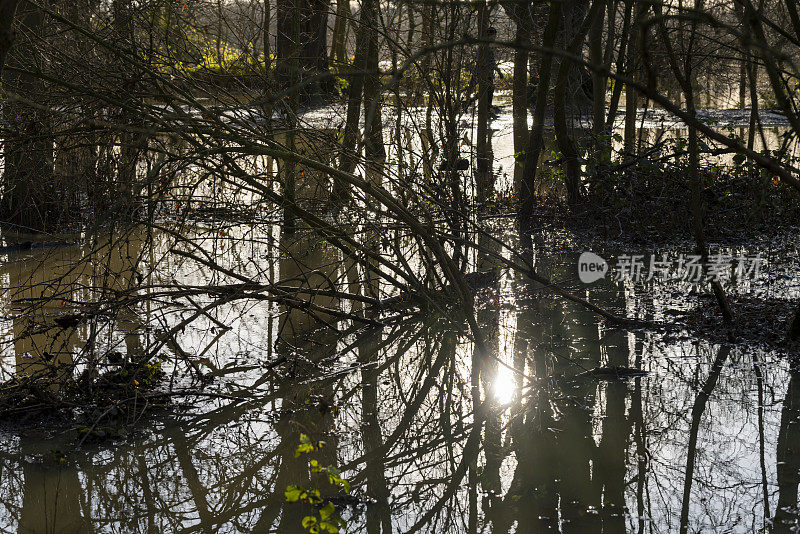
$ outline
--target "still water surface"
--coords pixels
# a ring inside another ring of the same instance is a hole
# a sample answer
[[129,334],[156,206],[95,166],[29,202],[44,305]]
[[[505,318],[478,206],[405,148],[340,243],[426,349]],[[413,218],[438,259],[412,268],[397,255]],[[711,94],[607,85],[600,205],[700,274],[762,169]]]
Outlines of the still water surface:
[[[232,283],[230,279],[172,251],[182,246],[171,232],[135,232],[93,237],[77,245],[6,253],[0,271],[4,292],[0,301],[3,381],[38,366],[72,361],[79,354],[117,352],[132,355],[159,342],[159,334],[190,316],[195,318],[162,348],[169,385],[179,394],[135,423],[128,435],[97,443],[79,443],[71,424],[44,424],[35,430],[11,421],[0,435],[0,532],[306,532],[300,523],[309,510],[285,499],[288,485],[313,485],[305,455],[295,456],[301,433],[325,443],[314,455],[322,465],[338,467],[354,488],[349,496],[320,487],[324,497],[332,498],[349,532],[530,532],[623,533],[792,531],[797,526],[800,473],[800,367],[784,352],[751,343],[719,343],[678,330],[613,328],[590,312],[507,272],[477,296],[479,322],[489,343],[490,358],[479,359],[462,329],[447,320],[446,308],[411,316],[387,314],[382,328],[349,328],[336,318],[313,316],[278,302],[236,302],[198,312],[210,300],[157,297],[162,287],[207,288]],[[198,225],[190,230],[215,261],[253,279],[309,288],[348,287],[354,267],[321,240],[302,231],[288,238],[278,226]],[[714,315],[713,305],[682,282],[623,283],[607,279],[590,286],[591,300],[620,314],[660,321],[692,311]],[[778,249],[740,248],[729,253],[764,253],[770,259],[760,280],[730,282],[733,295],[764,297],[779,306],[799,295],[797,243],[788,239]],[[576,261],[582,247],[568,234],[555,233],[535,242],[536,270],[578,293],[588,292],[577,280]],[[147,304],[114,311],[90,306],[110,291],[124,291],[134,286]],[[90,309],[93,319],[69,330],[53,326],[64,310]],[[192,353],[209,379],[201,390],[192,387],[192,370],[180,360],[183,351]],[[623,379],[588,372],[602,366],[644,370]],[[314,304],[348,312],[355,310],[331,296],[315,295]],[[471,258],[475,271],[493,268],[490,259]],[[34,315],[25,303],[44,296],[47,300]],[[42,353],[57,346],[52,363],[42,363]],[[614,249],[603,254],[646,253],[650,251]]]

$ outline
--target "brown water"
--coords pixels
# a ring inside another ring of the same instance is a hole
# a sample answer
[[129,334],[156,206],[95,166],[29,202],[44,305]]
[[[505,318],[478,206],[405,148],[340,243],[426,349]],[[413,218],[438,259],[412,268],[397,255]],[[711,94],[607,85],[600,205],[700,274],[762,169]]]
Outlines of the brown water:
[[[11,420],[0,435],[0,530],[4,532],[305,532],[300,521],[314,510],[286,499],[287,486],[319,487],[324,498],[334,498],[346,532],[678,532],[682,525],[690,532],[789,532],[797,523],[800,473],[800,372],[785,354],[750,344],[720,344],[674,331],[614,329],[588,311],[504,271],[497,283],[478,294],[478,318],[489,344],[489,357],[477,356],[461,325],[451,324],[447,307],[409,316],[386,314],[383,327],[361,327],[335,316],[312,315],[279,302],[241,301],[199,312],[211,299],[200,294],[188,299],[157,298],[162,287],[209,288],[235,281],[172,251],[184,245],[168,231],[133,231],[106,236],[73,236],[80,244],[4,254],[0,275],[5,291],[0,295],[2,379],[74,362],[113,350],[130,356],[159,345],[173,395],[171,404],[148,413],[123,437],[80,445],[73,426],[91,416],[78,413],[75,424],[50,422],[35,429]],[[308,290],[349,287],[355,267],[325,242],[301,231],[291,238],[269,223],[253,226],[218,222],[183,228],[218,263],[258,281],[279,281]],[[714,309],[705,298],[691,295],[691,284],[675,281],[634,284],[606,279],[587,288],[577,280],[577,255],[585,247],[566,234],[553,232],[535,243],[536,269],[609,310],[651,320],[666,320],[665,310]],[[769,259],[760,279],[728,281],[731,294],[784,301],[799,297],[797,242],[789,239],[775,249],[728,249],[729,254],[763,252]],[[353,487],[349,497],[309,474],[308,455],[295,455],[302,433],[326,443],[312,455],[323,466],[336,466]],[[146,304],[111,310],[96,306],[111,291],[130,291]],[[637,368],[647,373],[620,379],[586,372],[602,366]],[[199,390],[180,353],[189,353],[212,380]],[[92,317],[74,328],[59,328],[54,319],[78,311]],[[310,302],[334,310],[355,311],[330,296],[314,295]],[[168,343],[161,340],[166,329],[191,316],[195,318]],[[469,260],[471,271],[494,267],[486,257]],[[500,222],[495,233],[513,242],[512,225]],[[648,250],[597,251],[606,257]],[[669,249],[672,256],[691,250]]]

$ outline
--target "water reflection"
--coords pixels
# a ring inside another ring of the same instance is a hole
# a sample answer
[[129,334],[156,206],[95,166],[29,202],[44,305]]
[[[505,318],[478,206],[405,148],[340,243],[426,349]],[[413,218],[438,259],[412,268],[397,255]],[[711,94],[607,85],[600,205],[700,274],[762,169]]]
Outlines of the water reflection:
[[89,366],[88,372],[94,372],[98,363],[95,347],[103,341],[97,328],[100,318],[116,318],[115,331],[122,339],[127,355],[136,355],[142,351],[139,333],[142,323],[129,307],[107,308],[110,295],[134,295],[142,279],[138,269],[143,245],[141,236],[127,233],[101,236],[89,243],[73,244],[63,242],[45,243],[34,253],[23,250],[8,254],[0,269],[0,275],[7,281],[2,293],[2,302],[11,318],[7,341],[14,345],[15,375],[46,382],[54,392],[67,386],[77,367]]
[[798,487],[800,481],[800,363],[797,358],[793,358],[790,366],[789,381],[784,399],[777,442],[776,467],[778,492],[774,525],[774,532],[779,533],[797,532],[800,522],[800,508],[798,508]]
[[[300,291],[298,303],[282,299],[253,310],[248,329],[236,331],[251,343],[222,337],[213,363],[228,375],[203,390],[209,395],[182,398],[174,408],[151,419],[128,438],[73,450],[75,441],[60,427],[49,434],[5,433],[6,445],[0,452],[0,522],[8,532],[172,532],[304,532],[300,521],[314,509],[285,501],[287,485],[316,486],[335,502],[349,532],[571,532],[575,533],[791,531],[797,524],[800,454],[797,450],[800,394],[797,362],[749,349],[662,338],[660,332],[613,329],[582,308],[553,296],[525,279],[505,273],[475,295],[479,323],[488,342],[489,356],[474,354],[470,341],[435,310],[390,322],[384,327],[349,329],[342,313],[371,317],[371,307],[343,305],[335,291],[382,297],[374,264],[359,256],[346,258],[299,227],[290,233],[272,233],[250,251],[225,249],[233,256],[266,252],[275,263],[271,276]],[[60,301],[96,303],[104,283],[80,281],[80,297],[50,285],[53,307],[33,322],[51,326],[41,334],[16,326],[31,319],[19,313],[12,318],[14,361],[23,354],[45,355],[41,347],[62,346],[64,354],[86,353],[93,332],[88,322],[63,333],[52,328],[52,318],[64,314]],[[352,496],[343,495],[309,471],[305,458],[294,455],[301,432],[325,444],[317,457],[321,464],[341,467],[354,488]],[[538,271],[576,289],[574,254],[544,254],[542,241],[528,245]],[[609,280],[592,287],[593,297],[610,309],[622,310],[653,296]],[[117,315],[117,345],[130,355],[148,346],[138,314]],[[486,239],[468,262],[470,270],[496,270],[494,241]],[[143,292],[125,253],[113,271],[131,273],[117,278],[120,287]],[[590,372],[603,367],[644,369],[649,374],[620,379]],[[31,276],[20,262],[4,266],[12,287],[22,287]],[[171,266],[170,275],[199,285],[204,275]],[[186,332],[177,336],[180,346],[193,346],[201,334]],[[253,364],[245,367],[228,361],[242,346],[253,353],[236,356]],[[379,250],[374,234],[363,243]],[[42,295],[18,293],[18,301]],[[78,254],[77,249],[62,249],[60,255]],[[769,522],[761,510],[775,511]]]
[[[481,355],[441,308],[424,309],[419,316],[394,317],[383,328],[365,327],[350,318],[377,319],[375,310],[357,301],[344,304],[338,292],[385,299],[376,271],[385,267],[361,252],[346,256],[298,222],[289,232],[269,224],[243,227],[214,221],[183,229],[208,256],[257,282],[275,283],[270,301],[205,308],[213,299],[202,291],[242,282],[167,253],[186,244],[167,233],[100,236],[81,244],[7,253],[0,267],[4,378],[46,375],[51,389],[65,388],[71,378],[105,364],[112,349],[128,360],[157,348],[177,363],[168,371],[179,387],[188,381],[181,366],[196,359],[214,379],[196,394],[176,397],[174,405],[142,422],[128,438],[77,448],[70,422],[37,433],[8,428],[0,436],[0,532],[305,532],[301,521],[315,509],[286,501],[284,492],[289,485],[318,488],[347,522],[346,532],[527,533],[793,532],[800,526],[800,362],[756,349],[664,338],[660,332],[614,329],[580,306],[557,298],[521,276],[500,272],[494,255],[506,253],[482,233],[475,253],[463,246],[457,255],[465,271],[499,272],[499,277],[476,294],[477,318],[489,352]],[[636,288],[606,280],[591,287],[592,298],[607,309],[656,311],[653,300],[686,287]],[[508,242],[518,239],[539,272],[580,293],[586,289],[575,280],[575,255],[555,253],[538,237],[504,235]],[[295,453],[301,433],[325,444],[315,457],[322,465],[339,466],[355,488],[349,497],[334,489]],[[294,196],[303,204],[329,204],[332,185],[324,176],[299,167],[276,170],[283,181],[299,173]],[[347,232],[377,256],[390,245],[406,253],[405,236],[376,222],[354,221]],[[420,172],[435,184],[432,139],[408,140],[408,172]],[[489,133],[497,166],[514,167],[509,117],[499,119]],[[684,136],[676,126],[651,124],[639,136],[646,145]],[[296,140],[298,151],[329,162],[324,137]],[[208,202],[225,193],[229,205],[254,203],[248,192],[204,188]],[[641,369],[649,372],[624,379],[590,373],[600,367]],[[134,297],[177,285],[192,301],[161,293],[140,307]],[[785,128],[772,128],[755,148],[780,146]],[[364,170],[367,181],[380,181],[385,162],[371,160]],[[131,306],[105,307],[109,294],[130,296]],[[452,231],[467,240],[471,231],[455,217]],[[550,136],[541,160],[553,160]],[[397,254],[417,269],[414,254]],[[501,220],[498,236],[512,226]],[[187,317],[186,328],[171,329]],[[272,162],[263,175],[274,177]],[[731,153],[716,161],[730,164]]]
[[21,454],[27,457],[20,462],[23,481],[21,506],[19,512],[19,522],[17,528],[19,534],[49,533],[58,534],[69,534],[90,531],[90,524],[84,516],[83,494],[78,471],[74,466],[62,464],[61,458],[51,452],[49,458],[43,461],[34,456],[38,452],[42,452],[41,440],[24,437],[19,447]]

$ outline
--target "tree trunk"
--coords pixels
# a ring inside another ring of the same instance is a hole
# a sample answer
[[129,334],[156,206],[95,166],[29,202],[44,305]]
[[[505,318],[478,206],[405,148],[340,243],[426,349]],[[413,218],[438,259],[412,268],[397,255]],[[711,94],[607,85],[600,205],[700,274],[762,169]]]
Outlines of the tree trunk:
[[522,180],[525,155],[528,145],[528,64],[529,54],[526,47],[530,45],[531,37],[531,21],[530,6],[526,4],[518,4],[519,14],[517,18],[516,41],[518,45],[514,53],[514,62],[512,102],[514,153],[515,162],[514,169],[514,193],[519,196],[522,190]]
[[[490,96],[489,84],[492,84],[489,61],[489,43],[481,43],[478,48],[476,71],[478,91],[476,141],[476,179],[477,199],[478,203],[486,203],[490,182],[488,131]],[[482,0],[478,8],[478,30],[480,39],[487,39],[488,19],[488,8]]]
[[[697,130],[692,120],[689,124],[689,172],[691,183],[691,201],[693,221],[693,228],[696,244],[697,252],[701,257],[704,264],[708,262],[708,249],[704,234],[703,182],[700,174],[699,147]],[[693,54],[692,45],[696,36],[696,21],[692,21],[688,50],[684,59],[684,73],[679,72],[677,68],[677,61],[673,59],[671,63],[678,79],[682,86],[688,113],[693,120],[696,114],[695,97],[693,83],[692,58]],[[730,322],[732,318],[731,310],[724,290],[718,281],[713,281],[711,285],[725,322]],[[701,8],[702,0],[696,0],[695,8],[698,12]],[[662,30],[662,37],[666,39],[666,32]]]
[[277,65],[276,79],[279,87],[284,89],[300,84],[299,89],[302,97],[305,101],[317,94],[330,91],[333,85],[331,80],[318,77],[327,73],[329,69],[327,50],[327,21],[329,4],[328,0],[277,0],[277,35],[276,39]]
[[271,0],[264,0],[264,12],[262,30],[264,61],[265,74],[268,74],[272,67],[270,35],[271,15]]
[[[606,162],[606,154],[611,154],[606,149],[608,142],[604,135],[605,129],[605,104],[607,77],[598,70],[593,69],[591,73],[592,79],[592,132],[594,144],[594,167],[596,173],[600,173]],[[592,22],[589,39],[589,47],[590,61],[595,69],[604,65],[603,46],[604,10],[601,10]]]
[[[543,140],[542,135],[544,127],[553,57],[551,53],[543,52],[540,60],[537,91],[534,109],[534,116],[523,168],[521,193],[520,192],[518,217],[523,227],[529,226],[536,200],[536,194],[535,181],[539,157],[543,147]],[[542,39],[542,50],[552,50],[555,43],[560,25],[561,11],[561,2],[551,2],[549,11],[548,20]]]
[[[623,150],[625,157],[628,159],[635,157],[636,147],[636,129],[637,95],[633,88],[627,87],[625,93],[626,99]],[[628,42],[627,72],[632,79],[637,80],[640,66],[640,62],[638,61],[639,47],[638,36],[641,30],[642,22],[647,8],[643,3],[635,1],[633,25],[631,35]]]
[[16,9],[19,2],[18,0],[6,0],[0,3],[0,74],[1,76],[7,55],[12,46],[13,42],[12,26],[15,16]]
[[[377,0],[365,0],[361,10],[355,46],[355,55],[352,67],[353,72],[348,75],[348,96],[346,120],[343,136],[342,153],[340,160],[340,169],[348,174],[354,172],[358,158],[355,152],[357,148],[359,135],[359,124],[365,79],[364,73],[367,67],[368,43],[369,39],[368,32],[368,22],[370,18],[371,4]],[[338,193],[343,195],[347,192],[343,190]]]
[[[580,201],[580,187],[581,169],[578,152],[572,137],[574,118],[577,111],[573,105],[568,117],[567,112],[567,101],[570,90],[569,76],[573,66],[571,61],[563,59],[559,67],[557,81],[554,91],[553,121],[557,144],[565,162],[565,182],[568,204],[573,205]],[[602,11],[602,0],[594,0],[590,11],[584,20],[584,22],[574,35],[566,51],[570,54],[576,54],[581,49],[588,30],[593,21]]]
[[376,0],[368,2],[368,9],[366,15],[368,46],[368,51],[366,59],[366,72],[364,80],[365,146],[366,155],[371,159],[377,158],[381,159],[386,155],[383,140],[382,101],[382,84],[380,76],[379,61],[381,42],[381,34],[378,27],[379,19],[379,6]]
[[[625,2],[625,11],[623,17],[623,24],[620,41],[620,47],[617,55],[616,64],[616,72],[624,72],[627,48],[630,46],[631,36],[630,28],[633,5],[633,0],[629,0]],[[620,100],[623,84],[616,80],[613,82],[613,89],[609,107],[609,111],[606,120],[606,130],[609,134],[613,129],[617,114],[619,101]],[[608,25],[612,25],[615,22],[610,20]]]
[[[122,127],[119,136],[119,153],[117,167],[117,183],[112,192],[116,198],[116,206],[119,211],[127,211],[132,207],[133,193],[139,156],[144,144],[142,134],[135,132],[132,127],[136,119],[125,109],[121,109],[118,113],[118,120]],[[131,0],[115,0],[113,6],[115,38],[127,48],[134,50],[134,25]],[[132,100],[136,97],[138,76],[134,66],[129,63],[124,63],[120,68],[125,70],[121,75],[125,98]]]
[[337,8],[335,18],[334,27],[332,33],[330,56],[330,63],[336,66],[337,70],[341,72],[348,62],[347,50],[347,38],[351,15],[349,0],[337,0]]
[[792,321],[789,328],[788,334],[789,340],[796,342],[800,342],[800,305],[799,303],[796,310]]
[[[9,132],[5,140],[5,167],[3,175],[4,194],[0,206],[0,216],[4,222],[29,231],[45,231],[54,227],[60,215],[59,192],[53,181],[53,144],[49,112],[44,108],[48,104],[39,100],[44,96],[45,88],[41,79],[35,76],[6,69],[3,79],[6,98],[3,113]],[[25,69],[34,69],[37,55],[34,36],[41,31],[44,20],[43,12],[32,3],[24,2],[21,6],[19,31],[30,36],[25,46],[18,45],[9,56],[9,66]],[[37,100],[37,106],[29,105],[24,99]]]

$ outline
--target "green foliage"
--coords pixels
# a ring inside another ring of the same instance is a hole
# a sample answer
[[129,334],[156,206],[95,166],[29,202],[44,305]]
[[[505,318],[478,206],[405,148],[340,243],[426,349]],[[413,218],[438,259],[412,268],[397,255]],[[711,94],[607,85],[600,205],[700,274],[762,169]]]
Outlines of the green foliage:
[[291,485],[284,491],[287,502],[305,502],[309,504],[318,504],[322,502],[320,491],[315,489],[311,489],[307,490],[298,485]]
[[177,74],[190,77],[206,74],[217,74],[240,75],[249,74],[263,70],[265,61],[264,54],[255,55],[249,52],[244,52],[225,43],[221,43],[218,49],[214,43],[203,43],[198,49],[198,54],[186,60],[172,62],[169,66],[171,70]]
[[329,483],[333,486],[337,486],[343,489],[346,493],[350,493],[351,488],[349,482],[341,476],[341,471],[333,466],[329,466],[325,467],[320,465],[317,460],[311,460],[309,463],[310,469],[312,473],[323,473],[328,475]]
[[335,515],[335,505],[329,501],[325,506],[319,509],[319,519],[315,516],[310,515],[303,518],[302,522],[302,526],[307,529],[310,533],[315,534],[322,532],[328,532],[332,534],[338,533],[340,528],[345,526],[346,522],[339,517]]
[[335,76],[335,82],[336,90],[340,93],[344,93],[349,87],[349,82],[345,77]]
[[313,452],[322,448],[324,441],[320,441],[315,445],[306,434],[300,433],[300,445],[296,448],[295,453],[295,458],[300,457],[301,454],[305,454]]
[[[317,507],[317,515],[308,515],[303,518],[301,524],[309,533],[314,534],[325,532],[332,534],[338,533],[340,529],[346,526],[346,522],[336,514],[336,508],[333,502],[322,498],[320,490],[314,488],[306,489],[299,485],[289,485],[284,492],[287,503],[305,503]],[[349,493],[351,489],[349,481],[342,477],[341,471],[334,466],[323,466],[317,459],[308,459],[308,466],[310,473],[325,475],[330,485]],[[323,441],[314,442],[306,434],[300,433],[300,442],[295,451],[296,458],[319,451],[324,445]]]
[[181,18],[179,23],[174,19],[162,13],[154,14],[153,23],[171,34],[169,42],[165,47],[157,51],[151,51],[149,56],[141,59],[153,63],[158,70],[164,74],[175,77],[197,78],[205,76],[224,75],[239,76],[249,74],[264,74],[267,58],[274,62],[275,56],[271,54],[269,59],[263,54],[253,50],[237,48],[224,40],[220,40],[209,34],[201,21]]

